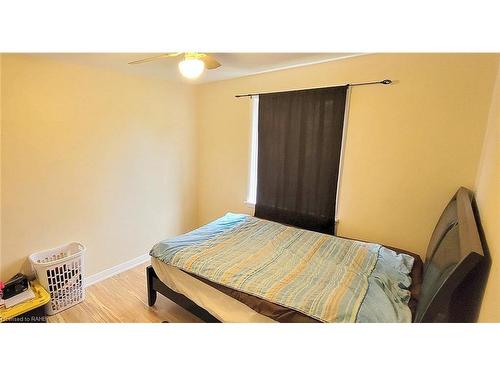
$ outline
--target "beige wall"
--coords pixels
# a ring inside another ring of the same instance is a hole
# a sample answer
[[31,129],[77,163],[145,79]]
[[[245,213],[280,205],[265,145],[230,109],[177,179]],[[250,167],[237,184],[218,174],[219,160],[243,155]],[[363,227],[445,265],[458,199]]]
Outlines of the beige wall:
[[199,163],[199,177],[198,194],[199,200],[198,223],[205,223],[228,211],[252,212],[243,202],[246,197],[248,177],[250,122],[250,104],[247,98],[235,99],[234,94],[323,86],[388,78],[396,81],[394,85],[357,87],[352,90],[345,151],[345,159],[340,191],[338,234],[405,248],[423,255],[432,230],[442,210],[460,185],[473,189],[498,62],[498,55],[422,54],[377,54],[201,85],[198,89]]
[[182,84],[172,84],[165,81],[124,74],[108,70],[64,63],[37,56],[3,55],[2,76],[2,209],[3,236],[2,241],[1,267],[4,279],[17,272],[23,261],[32,252],[72,241],[80,241],[87,246],[87,275],[93,274],[146,253],[157,240],[188,230],[195,226],[197,161],[193,87]]
[[492,102],[488,126],[486,132],[479,170],[476,182],[476,199],[481,220],[486,240],[492,260],[492,264],[480,314],[479,321],[484,322],[500,322],[500,68],[497,74],[495,90]]

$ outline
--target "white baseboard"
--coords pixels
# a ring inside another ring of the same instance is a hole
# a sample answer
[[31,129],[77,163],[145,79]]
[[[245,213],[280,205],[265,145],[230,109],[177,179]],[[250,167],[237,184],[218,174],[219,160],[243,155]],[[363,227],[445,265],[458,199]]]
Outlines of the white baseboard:
[[85,277],[85,287],[87,287],[98,282],[106,279],[120,273],[130,269],[147,261],[151,258],[149,254],[145,254],[138,257],[117,265],[103,271],[97,273],[93,275]]

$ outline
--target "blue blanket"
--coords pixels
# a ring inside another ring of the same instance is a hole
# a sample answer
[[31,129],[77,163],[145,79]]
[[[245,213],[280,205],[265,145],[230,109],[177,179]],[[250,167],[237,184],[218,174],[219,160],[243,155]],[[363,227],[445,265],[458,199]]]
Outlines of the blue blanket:
[[[411,282],[409,274],[413,265],[413,258],[405,254],[399,254],[380,246],[371,246],[372,251],[376,251],[376,263],[373,271],[369,274],[367,290],[363,293],[364,297],[357,309],[355,318],[357,322],[411,322],[411,313],[407,305],[410,295],[408,289]],[[186,234],[160,242],[151,250],[151,255],[170,264],[174,261],[181,259],[183,254],[196,251],[198,247],[205,247],[209,244],[219,240],[249,219],[248,215],[234,214],[229,213],[215,221]],[[343,241],[350,241],[332,237],[336,242]]]

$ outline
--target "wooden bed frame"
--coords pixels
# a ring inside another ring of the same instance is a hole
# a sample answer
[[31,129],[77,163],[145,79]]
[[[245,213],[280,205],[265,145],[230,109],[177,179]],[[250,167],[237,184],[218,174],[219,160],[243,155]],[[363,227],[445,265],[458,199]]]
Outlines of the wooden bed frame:
[[[484,287],[487,263],[479,235],[480,230],[479,218],[473,213],[477,212],[472,192],[462,186],[451,200],[443,212],[434,230],[427,250],[421,288],[416,311],[413,322],[475,322],[477,318],[481,297]],[[147,282],[148,306],[154,305],[158,292],[206,322],[220,322],[217,318],[185,296],[170,289],[158,277],[151,265],[146,268]]]

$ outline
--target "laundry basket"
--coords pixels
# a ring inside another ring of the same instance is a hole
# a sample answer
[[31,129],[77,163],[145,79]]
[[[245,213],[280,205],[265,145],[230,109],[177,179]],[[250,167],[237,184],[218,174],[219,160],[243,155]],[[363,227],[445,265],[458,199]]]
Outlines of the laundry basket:
[[68,308],[84,300],[85,294],[83,282],[84,268],[84,257],[85,247],[79,243],[73,242],[56,248],[35,253],[30,256],[30,261],[35,271],[40,284],[49,292],[51,299],[49,304],[47,304],[47,314],[52,315]]

